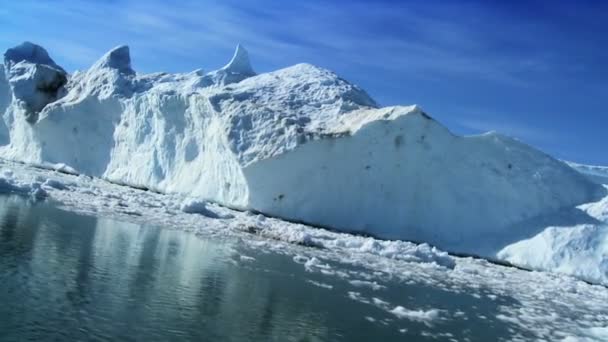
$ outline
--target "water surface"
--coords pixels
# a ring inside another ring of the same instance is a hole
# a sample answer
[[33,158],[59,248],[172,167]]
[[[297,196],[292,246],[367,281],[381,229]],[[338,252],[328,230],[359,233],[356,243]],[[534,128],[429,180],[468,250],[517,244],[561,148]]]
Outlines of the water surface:
[[[339,277],[309,272],[291,256],[253,249],[236,240],[203,239],[177,230],[137,225],[63,211],[47,203],[33,203],[17,196],[0,196],[0,337],[2,341],[42,340],[156,341],[171,340],[226,341],[409,341],[443,339],[486,341],[509,338],[516,329],[494,319],[498,305],[510,305],[509,297],[489,300],[422,285],[387,282],[379,289],[356,286]],[[385,301],[387,306],[401,305],[421,310],[438,309],[441,313],[438,318],[424,321],[397,317],[381,306],[367,303],[374,298]],[[332,264],[332,268],[352,271],[352,266]]]

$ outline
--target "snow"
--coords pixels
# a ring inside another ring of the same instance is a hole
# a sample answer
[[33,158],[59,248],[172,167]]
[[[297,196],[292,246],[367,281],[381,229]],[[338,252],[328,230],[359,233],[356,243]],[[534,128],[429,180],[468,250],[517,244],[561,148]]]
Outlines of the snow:
[[[221,69],[206,73],[200,70],[182,74],[140,74],[133,70],[128,46],[120,46],[107,53],[88,70],[67,75],[40,46],[26,43],[6,52],[0,75],[0,158],[93,177],[166,194],[172,203],[156,203],[150,198],[116,198],[110,193],[104,203],[121,215],[144,216],[143,208],[166,208],[166,223],[174,225],[175,214],[185,220],[215,221],[234,220],[234,228],[264,238],[401,261],[427,264],[453,270],[456,262],[443,250],[505,259],[534,269],[554,269],[604,282],[605,273],[579,272],[569,266],[576,258],[557,258],[564,239],[582,239],[585,235],[592,244],[575,243],[586,248],[580,257],[594,267],[604,264],[602,237],[590,236],[604,231],[599,223],[607,212],[606,188],[565,164],[519,141],[494,133],[462,137],[453,134],[416,105],[380,108],[366,92],[329,71],[306,63],[259,75],[254,72],[245,49],[239,44],[231,61]],[[237,220],[227,207],[348,232],[357,232],[376,237],[429,243],[420,245],[402,241],[381,241],[374,238],[335,233],[256,215],[240,215]],[[517,244],[547,242],[540,255],[524,254]],[[71,192],[52,182],[41,188],[48,192]],[[534,240],[549,227],[574,227],[579,234],[556,228]],[[99,193],[99,188],[74,190],[81,196]],[[321,267],[327,274],[335,271]]]
[[[440,310],[435,308],[429,309],[428,310],[422,309],[411,310],[399,305],[392,307],[391,303],[375,297],[369,298],[364,297],[360,292],[354,291],[348,291],[347,294],[350,299],[365,304],[372,305],[389,313],[400,319],[406,319],[422,323],[428,326],[432,326],[432,323],[440,318]],[[360,285],[353,285],[356,286]]]
[[0,175],[0,193],[14,193],[28,196],[35,201],[42,200],[47,197],[47,193],[43,187],[43,185],[47,185],[46,183],[42,184],[39,180],[33,179],[27,181],[15,179],[12,170],[3,170]]
[[354,279],[354,280],[349,281],[350,284],[356,287],[368,287],[372,289],[373,290],[379,290],[385,288],[385,286],[381,285],[376,282],[374,282],[363,280]]
[[333,285],[323,283],[312,280],[307,280],[307,282],[315,286],[329,290],[333,289]]
[[220,218],[226,219],[227,218],[231,218],[232,215],[228,214],[219,214],[209,209],[210,203],[204,200],[193,198],[188,198],[181,203],[180,210],[185,213],[198,214],[211,218],[219,219]]

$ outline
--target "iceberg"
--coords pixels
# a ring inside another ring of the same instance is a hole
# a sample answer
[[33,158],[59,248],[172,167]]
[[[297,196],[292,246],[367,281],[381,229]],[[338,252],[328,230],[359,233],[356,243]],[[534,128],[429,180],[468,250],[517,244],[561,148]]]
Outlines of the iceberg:
[[88,70],[68,75],[41,47],[26,43],[6,52],[0,71],[0,154],[2,158],[37,165],[63,165],[71,171],[128,185],[168,193],[179,193],[237,209],[257,211],[272,216],[348,232],[356,232],[389,239],[399,239],[430,243],[449,251],[494,254],[510,243],[534,236],[540,230],[528,231],[520,224],[605,197],[606,189],[562,162],[515,139],[493,132],[475,136],[456,136],[417,105],[381,108],[365,91],[327,70],[306,63],[271,72],[255,74],[246,50],[239,44],[231,61],[221,69],[209,72],[139,74],[133,70],[128,46],[120,46],[107,53]]

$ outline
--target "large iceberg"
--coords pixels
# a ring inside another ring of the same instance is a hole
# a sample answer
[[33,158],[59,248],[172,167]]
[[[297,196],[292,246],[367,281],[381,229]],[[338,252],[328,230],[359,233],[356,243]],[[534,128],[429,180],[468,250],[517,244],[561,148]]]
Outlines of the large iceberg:
[[480,251],[480,241],[499,241],[496,247],[488,242],[490,254],[513,242],[535,235],[520,224],[602,198],[607,190],[563,163],[521,142],[496,133],[462,137],[453,134],[417,106],[379,107],[366,92],[327,70],[306,63],[271,72],[256,75],[244,48],[239,45],[231,62],[219,70],[206,73],[200,70],[183,74],[139,74],[132,69],[128,46],[121,46],[110,51],[86,71],[69,75],[53,62],[44,49],[28,42],[6,52],[0,75],[0,157],[40,165],[63,165],[72,171],[161,192],[184,193],[232,207],[345,231],[353,231],[389,238],[423,241],[457,252]]

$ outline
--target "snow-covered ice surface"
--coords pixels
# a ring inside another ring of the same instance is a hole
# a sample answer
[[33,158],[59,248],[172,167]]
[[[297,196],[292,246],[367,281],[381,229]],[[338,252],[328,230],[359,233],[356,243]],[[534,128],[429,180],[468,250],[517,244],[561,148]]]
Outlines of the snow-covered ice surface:
[[[443,321],[467,319],[467,313],[434,307],[411,305],[405,296],[400,300],[387,300],[383,294],[388,283],[395,281],[433,286],[449,292],[466,294],[485,300],[498,301],[496,315],[486,319],[518,327],[511,339],[520,341],[533,339],[581,341],[602,341],[608,328],[608,288],[589,284],[568,276],[543,272],[528,271],[496,265],[480,259],[455,257],[424,244],[418,245],[403,241],[383,241],[372,238],[328,231],[247,212],[235,211],[211,203],[199,202],[180,194],[163,194],[116,185],[100,179],[66,174],[3,160],[0,164],[2,183],[11,185],[2,187],[2,191],[12,191],[29,196],[29,189],[39,188],[45,191],[47,201],[52,201],[69,210],[143,224],[150,224],[188,231],[203,237],[238,239],[253,251],[266,251],[288,255],[311,275],[310,283],[328,291],[339,291],[322,280],[328,277],[344,279],[354,290],[337,294],[354,300],[384,312],[395,320],[408,320],[427,325],[429,336],[433,336],[433,325]],[[256,263],[255,259],[244,253],[235,259],[240,263]],[[382,318],[371,315],[363,319],[383,325]],[[366,296],[357,290],[363,287],[372,289],[373,296]],[[510,298],[508,303],[500,304],[501,298]],[[448,339],[448,335],[434,337]],[[32,197],[37,201],[43,197]]]

